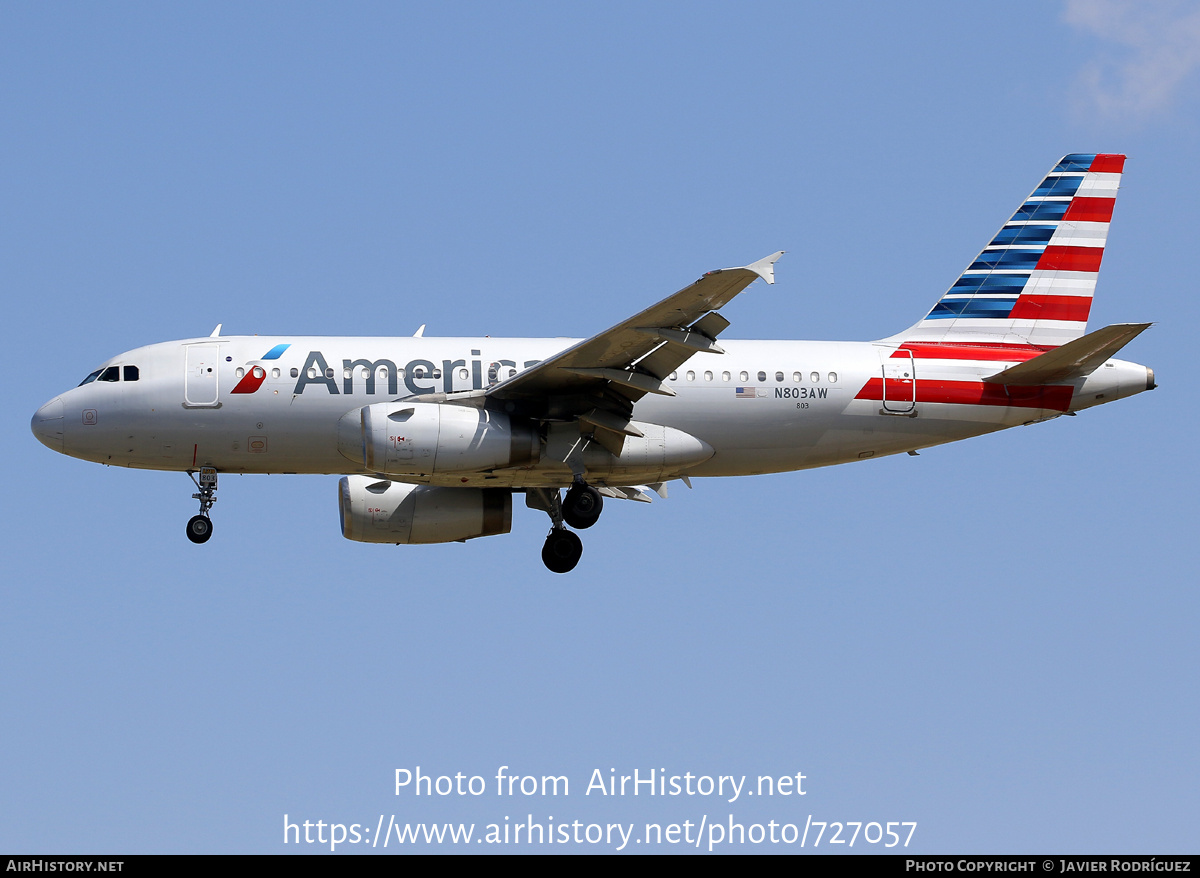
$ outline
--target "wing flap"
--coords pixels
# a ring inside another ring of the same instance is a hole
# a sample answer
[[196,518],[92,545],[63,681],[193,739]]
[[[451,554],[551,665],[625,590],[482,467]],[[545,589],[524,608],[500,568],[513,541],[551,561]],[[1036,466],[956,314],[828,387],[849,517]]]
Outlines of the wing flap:
[[564,367],[565,371],[586,377],[604,379],[637,390],[660,395],[671,396],[676,396],[674,391],[662,383],[660,379],[644,371],[603,368],[574,368]]
[[603,496],[618,499],[625,499],[639,502],[648,503],[652,502],[652,498],[644,490],[649,486],[622,486],[616,487],[607,486],[596,488]]
[[579,420],[594,427],[602,428],[626,436],[630,436],[641,439],[645,434],[631,423],[628,419],[599,408],[595,408],[588,412],[579,416]]
[[588,430],[592,439],[615,456],[619,457],[623,451],[626,435],[623,431],[614,430],[607,427],[581,421],[581,430]]

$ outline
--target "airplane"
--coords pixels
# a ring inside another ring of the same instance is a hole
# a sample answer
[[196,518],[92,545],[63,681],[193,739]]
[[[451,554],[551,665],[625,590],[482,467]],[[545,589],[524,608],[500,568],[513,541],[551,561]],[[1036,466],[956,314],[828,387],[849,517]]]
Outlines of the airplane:
[[1116,324],[1087,333],[1086,325],[1125,158],[1116,154],[1070,154],[1057,163],[925,316],[904,332],[871,342],[716,340],[731,323],[718,312],[758,278],[771,285],[780,251],[743,267],[711,271],[678,292],[590,339],[425,338],[423,325],[413,337],[276,337],[212,335],[151,345],[119,354],[37,410],[30,425],[36,438],[56,452],[109,465],[186,472],[196,485],[200,511],[187,522],[186,536],[197,545],[210,539],[218,473],[314,473],[338,475],[341,531],[348,540],[408,545],[465,540],[510,532],[515,493],[552,519],[541,560],[555,574],[573,570],[583,554],[578,531],[596,524],[606,498],[648,501],[671,481],[792,471],[900,454],[1012,427],[1053,419],[1157,387],[1152,369],[1112,357],[1151,323]]

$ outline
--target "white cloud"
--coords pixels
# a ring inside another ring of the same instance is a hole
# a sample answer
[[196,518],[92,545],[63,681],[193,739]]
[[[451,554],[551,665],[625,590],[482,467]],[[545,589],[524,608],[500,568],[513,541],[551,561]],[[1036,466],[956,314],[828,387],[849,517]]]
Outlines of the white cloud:
[[1128,119],[1145,117],[1167,109],[1196,78],[1200,67],[1200,3],[1175,0],[1067,0],[1063,18],[1069,25],[1100,38],[1108,44],[1099,57],[1086,65],[1080,73],[1079,82],[1090,111],[1098,110],[1105,116]]

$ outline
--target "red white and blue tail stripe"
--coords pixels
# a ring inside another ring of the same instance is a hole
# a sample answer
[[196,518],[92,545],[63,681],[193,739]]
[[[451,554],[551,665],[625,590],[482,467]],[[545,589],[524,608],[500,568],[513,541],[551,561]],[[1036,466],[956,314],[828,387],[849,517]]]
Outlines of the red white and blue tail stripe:
[[921,322],[895,338],[907,341],[1024,344],[1045,348],[1059,346],[1084,334],[1125,158],[1115,154],[1072,154],[1061,159]]

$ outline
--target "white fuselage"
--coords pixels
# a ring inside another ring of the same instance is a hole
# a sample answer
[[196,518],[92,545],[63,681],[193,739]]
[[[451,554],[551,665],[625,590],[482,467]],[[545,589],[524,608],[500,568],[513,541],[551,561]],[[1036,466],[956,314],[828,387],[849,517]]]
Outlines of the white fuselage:
[[[485,388],[576,343],[573,339],[253,337],[206,338],[149,345],[112,358],[102,369],[117,365],[116,380],[93,380],[59,395],[34,416],[33,430],[45,444],[68,455],[111,465],[180,471],[211,467],[226,473],[369,473],[338,451],[338,421],[346,414],[370,404]],[[897,352],[897,342],[724,341],[725,354],[696,354],[664,383],[676,396],[647,395],[635,405],[633,421],[677,429],[711,446],[713,455],[701,463],[653,472],[634,471],[590,457],[588,479],[598,484],[629,484],[681,476],[730,476],[798,470],[908,451],[1053,417],[1152,388],[1153,376],[1144,366],[1112,359],[1087,377],[1052,389],[1055,394],[1009,400],[982,378],[1022,361],[915,358]],[[571,484],[565,449],[579,438],[578,425],[550,425],[541,459],[536,464],[487,472],[424,476],[405,480],[452,486],[539,487]]]

